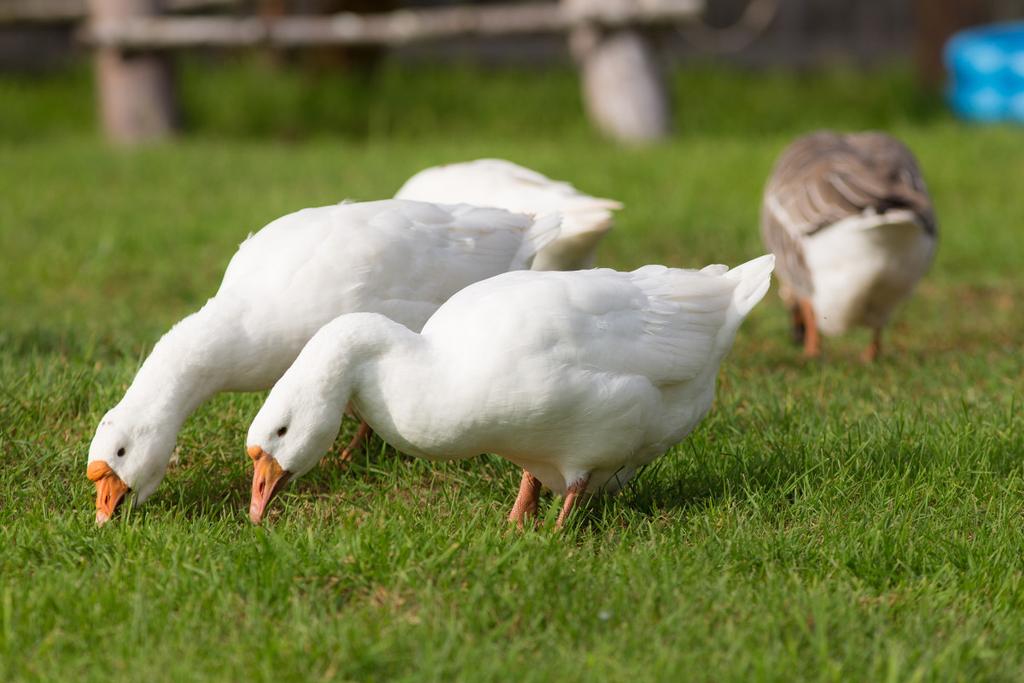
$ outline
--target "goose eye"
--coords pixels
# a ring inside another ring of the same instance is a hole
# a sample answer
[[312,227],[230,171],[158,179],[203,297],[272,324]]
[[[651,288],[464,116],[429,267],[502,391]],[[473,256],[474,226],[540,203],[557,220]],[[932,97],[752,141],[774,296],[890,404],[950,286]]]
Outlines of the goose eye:
[[277,436],[282,437],[280,436],[284,436],[287,432],[287,427],[282,427],[277,430]]
[[126,451],[124,447],[120,447],[116,452],[117,457],[122,457],[125,455]]

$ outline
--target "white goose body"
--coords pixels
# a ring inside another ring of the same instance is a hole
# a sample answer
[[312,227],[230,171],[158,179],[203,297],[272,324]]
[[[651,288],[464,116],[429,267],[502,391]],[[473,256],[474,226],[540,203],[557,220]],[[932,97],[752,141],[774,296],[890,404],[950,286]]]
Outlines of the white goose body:
[[447,298],[467,285],[511,269],[528,268],[536,251],[558,234],[558,216],[537,219],[496,209],[439,205],[403,200],[388,200],[305,209],[276,220],[243,242],[228,266],[217,294],[199,311],[180,321],[157,343],[119,404],[104,415],[89,449],[90,477],[106,486],[136,490],[138,503],[150,495],[162,479],[182,423],[196,407],[216,392],[263,390],[273,385],[294,360],[306,342],[323,325],[343,313],[372,310],[417,330]]
[[344,405],[351,400],[361,415],[388,443],[403,451],[431,459],[462,459],[490,451],[518,464],[555,492],[563,493],[582,483],[586,491],[615,491],[641,466],[652,461],[689,434],[711,407],[720,362],[731,347],[740,322],[768,290],[774,259],[770,254],[732,270],[716,265],[697,272],[651,265],[629,273],[608,270],[507,273],[470,286],[445,303],[418,334],[377,315],[343,315],[317,333],[273,390],[249,430],[249,453],[258,460],[269,453],[279,470],[301,476],[317,462],[336,434]]
[[397,198],[415,199],[425,201],[466,203],[482,206],[492,206],[516,212],[535,214],[560,213],[563,219],[559,237],[541,250],[533,264],[533,270],[571,270],[593,267],[594,253],[600,240],[612,227],[614,210],[622,209],[622,204],[615,200],[595,197],[582,193],[569,183],[551,179],[538,172],[501,159],[480,159],[474,161],[444,165],[423,170],[410,178],[396,194]]

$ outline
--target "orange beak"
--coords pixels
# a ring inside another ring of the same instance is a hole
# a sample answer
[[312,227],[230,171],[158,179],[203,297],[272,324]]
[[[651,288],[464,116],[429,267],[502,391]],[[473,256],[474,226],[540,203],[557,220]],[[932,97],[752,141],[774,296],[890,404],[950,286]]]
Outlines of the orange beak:
[[291,474],[281,468],[278,462],[258,445],[252,445],[247,448],[247,452],[254,462],[254,472],[249,513],[251,521],[255,524],[260,524],[268,504],[290,478]]
[[124,482],[110,467],[105,461],[93,461],[88,464],[87,471],[87,477],[96,484],[96,524],[101,526],[110,520],[130,488]]

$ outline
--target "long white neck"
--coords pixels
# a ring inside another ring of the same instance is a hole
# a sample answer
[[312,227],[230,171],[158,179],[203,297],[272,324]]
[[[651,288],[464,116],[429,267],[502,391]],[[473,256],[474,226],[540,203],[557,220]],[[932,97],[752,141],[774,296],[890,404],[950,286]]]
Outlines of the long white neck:
[[[313,339],[296,364],[304,364],[303,381],[319,387],[332,403],[336,403],[343,409],[348,402],[359,397],[372,387],[381,375],[402,375],[412,382],[426,369],[425,356],[427,349],[420,335],[382,315],[373,313],[356,313],[343,316],[324,327]],[[309,356],[308,362],[302,356]]]
[[212,298],[203,308],[180,321],[160,339],[136,375],[119,406],[138,415],[151,416],[153,423],[179,429],[187,417],[201,404],[211,396],[227,387],[233,374],[237,373],[239,340],[234,336],[239,334],[238,326],[234,324],[229,305]]
[[465,410],[468,399],[466,378],[461,376],[460,359],[448,356],[435,347],[427,338],[381,316],[364,317],[346,316],[347,324],[361,342],[347,345],[345,363],[350,363],[348,372],[341,372],[351,378],[333,398],[338,406],[350,401],[357,411],[385,441],[402,452],[431,459],[445,460],[472,457],[479,453],[475,444],[467,444],[464,437],[473,431],[474,413]]
[[422,336],[380,314],[356,313],[343,316],[323,328],[309,343],[282,382],[294,382],[293,395],[303,394],[316,403],[326,404],[330,413],[340,416],[350,401],[361,415],[387,441],[401,450],[416,453],[406,436],[419,425],[410,423],[410,415],[429,421],[435,405],[428,396],[446,384],[443,367],[434,360],[431,346]]

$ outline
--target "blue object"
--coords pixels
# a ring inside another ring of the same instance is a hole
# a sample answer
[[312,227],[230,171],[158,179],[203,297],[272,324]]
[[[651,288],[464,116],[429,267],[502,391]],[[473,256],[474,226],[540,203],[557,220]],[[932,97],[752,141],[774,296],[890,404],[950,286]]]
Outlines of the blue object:
[[991,25],[959,32],[947,42],[944,52],[945,62],[950,78],[947,94],[952,107],[959,116],[968,120],[988,122],[1006,120],[1024,123],[1024,22]]

